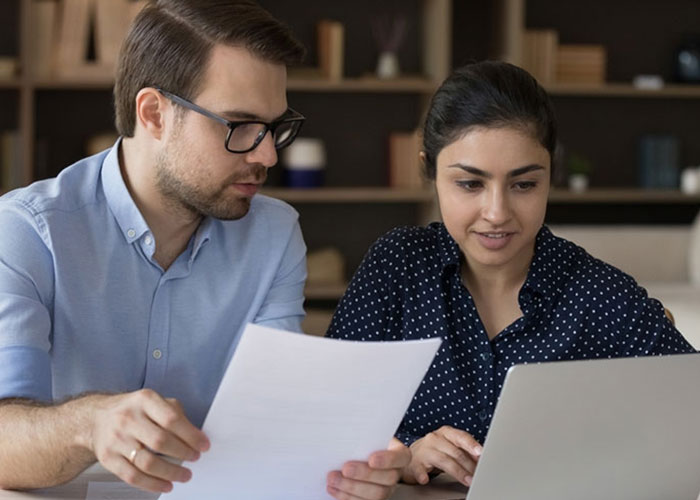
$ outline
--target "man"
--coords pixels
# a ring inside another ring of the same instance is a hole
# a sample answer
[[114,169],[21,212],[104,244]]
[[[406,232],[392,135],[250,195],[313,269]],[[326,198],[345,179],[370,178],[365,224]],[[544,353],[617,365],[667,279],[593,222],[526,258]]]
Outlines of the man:
[[[96,460],[131,485],[155,492],[170,492],[174,482],[190,480],[190,470],[164,459],[195,460],[210,447],[207,437],[199,430],[243,328],[247,321],[299,331],[302,312],[305,276],[305,249],[295,211],[282,202],[254,195],[277,160],[277,150],[293,141],[304,118],[286,106],[286,66],[297,62],[304,52],[285,27],[249,0],[164,0],[147,7],[136,19],[122,49],[114,92],[117,127],[122,137],[111,149],[67,168],[57,177],[11,193],[0,200],[0,332],[0,488],[46,487],[70,480]],[[386,498],[411,456],[407,449],[395,443],[392,449],[375,453],[367,462],[352,462],[328,475],[328,491],[337,498]]]

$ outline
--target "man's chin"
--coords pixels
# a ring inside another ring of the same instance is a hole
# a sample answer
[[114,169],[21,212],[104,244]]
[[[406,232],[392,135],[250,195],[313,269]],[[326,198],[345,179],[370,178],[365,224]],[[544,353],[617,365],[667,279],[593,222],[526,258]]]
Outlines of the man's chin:
[[234,204],[229,204],[226,206],[214,207],[204,212],[205,215],[221,220],[237,220],[243,218],[249,212],[250,208],[251,200],[247,198],[245,199],[240,199]]

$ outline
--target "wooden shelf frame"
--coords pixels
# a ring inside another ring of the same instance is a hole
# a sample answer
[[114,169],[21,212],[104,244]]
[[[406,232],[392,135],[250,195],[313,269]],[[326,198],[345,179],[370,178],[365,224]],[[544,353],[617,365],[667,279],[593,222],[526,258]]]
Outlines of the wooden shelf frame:
[[679,204],[700,204],[700,194],[685,194],[678,190],[630,188],[596,188],[580,193],[576,193],[563,189],[553,189],[550,193],[549,204]]
[[266,195],[292,203],[422,203],[431,201],[434,196],[433,190],[428,188],[415,190],[390,188],[386,187],[355,187],[341,188],[327,187],[325,188],[295,189],[289,188],[265,188],[261,193]]

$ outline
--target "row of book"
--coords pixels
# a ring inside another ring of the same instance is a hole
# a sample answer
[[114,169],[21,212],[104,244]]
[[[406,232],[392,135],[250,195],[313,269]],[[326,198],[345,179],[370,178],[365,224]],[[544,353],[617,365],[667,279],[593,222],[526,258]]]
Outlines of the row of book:
[[522,55],[522,67],[527,70],[543,85],[548,85],[556,83],[579,84],[601,84],[605,82],[606,78],[607,54],[604,46],[591,44],[560,44],[558,32],[554,30],[543,29],[541,30],[526,30],[523,36]]
[[[31,57],[34,76],[38,78],[65,77],[84,79],[102,79],[113,74],[121,44],[133,19],[145,4],[145,0],[33,0],[31,12],[34,36],[32,40]],[[94,52],[94,58],[88,56]]]

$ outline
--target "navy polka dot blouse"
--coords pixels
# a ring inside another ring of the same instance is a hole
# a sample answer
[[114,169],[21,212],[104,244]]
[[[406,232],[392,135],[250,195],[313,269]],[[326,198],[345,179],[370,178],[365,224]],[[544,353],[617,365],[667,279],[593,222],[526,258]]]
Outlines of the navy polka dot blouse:
[[555,236],[544,226],[537,235],[534,257],[525,282],[519,293],[519,304],[523,315],[490,341],[469,292],[460,279],[461,251],[441,222],[426,227],[407,227],[395,229],[378,240],[369,250],[340,303],[327,333],[330,337],[353,340],[397,340],[442,337],[443,343],[413,399],[396,436],[407,445],[446,424],[464,430],[483,443],[508,369],[515,364],[550,361],[696,352],[667,319],[661,304],[652,298],[627,274],[595,258],[571,242]]

